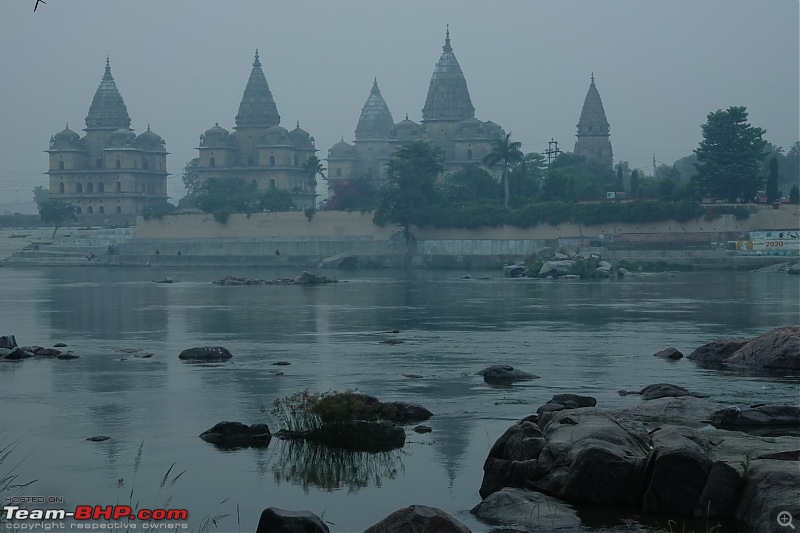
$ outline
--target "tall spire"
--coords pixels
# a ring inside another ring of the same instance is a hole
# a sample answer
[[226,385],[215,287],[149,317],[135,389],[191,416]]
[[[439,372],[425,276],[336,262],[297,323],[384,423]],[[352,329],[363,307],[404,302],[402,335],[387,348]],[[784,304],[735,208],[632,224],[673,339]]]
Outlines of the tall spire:
[[92,129],[112,129],[129,128],[131,122],[123,99],[118,90],[111,72],[110,61],[107,56],[104,74],[94,96],[85,120],[87,130]]
[[579,155],[602,162],[611,167],[613,154],[609,138],[610,134],[610,126],[607,120],[601,98],[595,84],[595,79],[592,72],[590,80],[590,85],[585,98],[577,128],[577,139],[574,152]]
[[454,54],[450,41],[449,26],[448,26],[442,54],[437,62],[431,79],[425,104],[422,111],[423,122],[433,120],[463,120],[474,117],[475,113],[467,87],[466,81],[460,66]]
[[356,140],[364,140],[387,139],[389,136],[394,123],[391,113],[378,87],[377,78],[375,78],[373,84],[370,94],[363,107],[355,132],[355,136]]
[[236,118],[236,128],[243,127],[270,127],[280,124],[280,117],[274,100],[261,66],[258,50],[256,50],[251,72],[242,98]]

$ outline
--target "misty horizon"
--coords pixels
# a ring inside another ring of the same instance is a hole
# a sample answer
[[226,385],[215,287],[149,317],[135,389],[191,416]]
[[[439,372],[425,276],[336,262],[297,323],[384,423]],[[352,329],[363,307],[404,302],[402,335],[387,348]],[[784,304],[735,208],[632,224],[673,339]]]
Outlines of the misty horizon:
[[523,152],[543,152],[552,137],[563,151],[573,151],[577,123],[592,73],[610,123],[614,159],[651,174],[652,160],[669,165],[696,149],[707,113],[736,105],[747,106],[750,123],[768,130],[763,138],[785,150],[798,139],[798,3],[790,0],[761,5],[750,2],[677,2],[666,5],[642,5],[632,1],[574,2],[567,5],[521,2],[505,3],[500,14],[479,3],[441,2],[431,6],[416,1],[399,6],[358,1],[336,6],[306,2],[280,6],[229,4],[227,10],[210,2],[192,3],[192,10],[151,2],[110,6],[97,0],[69,6],[54,0],[33,12],[33,1],[4,5],[2,18],[3,120],[0,210],[34,212],[32,188],[47,184],[47,140],[66,125],[79,132],[109,56],[112,72],[137,134],[150,127],[165,139],[168,152],[168,190],[173,204],[185,194],[180,177],[184,165],[197,154],[200,134],[216,123],[231,130],[257,48],[283,126],[292,129],[297,122],[314,137],[320,160],[340,138],[349,143],[375,77],[396,123],[406,117],[420,123],[425,94],[449,24],[453,49],[466,78],[477,119],[494,121],[523,144]]

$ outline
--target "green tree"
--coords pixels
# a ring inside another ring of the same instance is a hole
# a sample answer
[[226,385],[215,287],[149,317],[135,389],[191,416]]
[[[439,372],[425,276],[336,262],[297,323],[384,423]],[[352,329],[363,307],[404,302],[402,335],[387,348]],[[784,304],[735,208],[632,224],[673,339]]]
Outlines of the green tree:
[[257,211],[278,212],[293,211],[295,207],[293,200],[293,196],[290,192],[281,189],[273,188],[261,194],[257,206]]
[[47,199],[37,204],[40,217],[44,224],[54,226],[54,231],[51,238],[55,238],[56,232],[65,222],[78,220],[75,213],[75,207],[71,204],[67,202],[59,200],[51,200]]
[[43,186],[35,186],[33,190],[34,202],[38,205],[45,201],[49,199],[49,189]]
[[766,186],[767,202],[771,204],[779,200],[778,196],[779,194],[778,184],[780,179],[779,175],[778,160],[774,155],[770,160],[769,169],[769,174],[766,181]]
[[569,175],[561,169],[552,167],[547,176],[544,180],[541,191],[541,199],[547,202],[570,202],[575,200],[575,184],[574,177]]
[[631,173],[630,180],[630,198],[637,198],[640,193],[640,185],[639,174],[638,170],[634,169]]
[[523,161],[524,155],[520,149],[522,145],[520,141],[510,141],[511,133],[507,133],[504,137],[493,142],[491,151],[483,160],[490,168],[501,161],[503,162],[503,169],[502,176],[504,184],[504,188],[505,206],[508,207],[509,203],[509,193],[508,170],[509,166]]
[[700,186],[704,194],[715,199],[722,199],[733,203],[739,200],[752,201],[763,182],[759,172],[760,163],[765,157],[766,140],[761,139],[766,130],[752,126],[747,122],[748,114],[745,107],[731,107],[725,110],[718,110],[709,114],[706,122],[702,127],[703,139],[698,148],[693,151],[697,157],[696,167]]
[[789,200],[790,204],[800,204],[800,189],[797,184],[796,184],[792,186],[789,196]]
[[523,160],[513,167],[508,174],[509,187],[511,196],[510,201],[513,206],[520,206],[534,202],[539,196],[546,171],[547,166],[545,156],[540,153],[533,152],[525,154]]
[[212,213],[217,221],[221,223],[226,223],[229,215],[233,213],[253,213],[263,210],[263,200],[258,193],[255,181],[248,182],[241,178],[219,178],[213,177],[208,179],[198,190],[195,203],[198,208],[207,213]]
[[502,191],[498,184],[487,171],[474,164],[464,167],[446,176],[442,186],[444,198],[447,203],[455,205],[476,204],[484,201],[499,200],[502,196]]
[[444,170],[442,150],[426,141],[416,141],[403,145],[391,154],[387,167],[388,186],[384,191],[373,219],[376,224],[381,225],[390,222],[400,225],[403,229],[406,240],[411,241],[411,225],[424,225],[430,222],[439,203],[440,194],[436,184],[437,177]]
[[616,178],[614,184],[614,192],[624,192],[624,180],[623,167],[620,162],[616,166]]
[[303,169],[308,179],[316,186],[316,177],[319,175],[322,179],[326,179],[325,170],[323,164],[316,155],[310,155],[303,164]]
[[793,184],[800,183],[800,141],[796,141],[790,148],[786,155],[781,176],[785,182],[787,189],[789,184]]
[[373,180],[365,175],[357,178],[330,180],[329,183],[331,194],[330,198],[325,202],[325,210],[364,211],[373,211],[378,207],[380,199],[380,193]]
[[200,189],[199,158],[193,158],[185,165],[181,179],[187,191],[188,196],[193,197],[197,195]]

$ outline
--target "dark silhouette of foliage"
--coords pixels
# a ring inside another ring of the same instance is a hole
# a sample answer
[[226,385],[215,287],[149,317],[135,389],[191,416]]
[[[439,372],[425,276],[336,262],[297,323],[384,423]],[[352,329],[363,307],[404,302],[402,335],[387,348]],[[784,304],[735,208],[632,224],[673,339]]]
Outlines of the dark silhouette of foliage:
[[66,222],[78,220],[75,211],[75,207],[71,204],[67,202],[59,200],[52,200],[48,199],[37,204],[40,217],[44,224],[54,226],[54,231],[51,238],[54,238],[58,229]]
[[411,239],[411,225],[427,225],[440,205],[440,194],[436,184],[437,177],[443,170],[443,151],[426,141],[416,141],[404,145],[393,152],[387,165],[388,186],[382,195],[378,208],[375,212],[373,219],[376,224],[382,225],[388,222],[396,223],[402,227],[407,241]]
[[508,178],[508,172],[509,166],[512,166],[524,160],[524,155],[521,150],[522,143],[518,141],[511,141],[511,133],[507,133],[504,137],[493,142],[491,151],[484,159],[484,163],[490,167],[502,161],[503,163],[503,170],[502,174],[504,189],[505,206],[508,208],[510,192]]
[[725,110],[718,110],[709,114],[706,123],[702,126],[703,140],[694,152],[697,156],[696,166],[698,179],[702,192],[709,197],[734,203],[738,201],[753,201],[761,185],[760,164],[766,155],[765,150],[767,142],[761,138],[766,130],[752,126],[747,122],[748,114],[745,107],[732,107]]

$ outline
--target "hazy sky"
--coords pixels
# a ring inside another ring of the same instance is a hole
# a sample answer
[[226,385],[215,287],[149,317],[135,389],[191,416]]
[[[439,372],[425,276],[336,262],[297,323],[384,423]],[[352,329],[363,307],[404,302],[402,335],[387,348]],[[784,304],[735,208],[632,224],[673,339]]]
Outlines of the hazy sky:
[[701,125],[710,111],[734,105],[747,106],[751,123],[766,129],[765,139],[786,149],[800,137],[798,0],[558,0],[506,0],[499,2],[460,0],[345,0],[340,1],[142,0],[49,0],[34,13],[35,0],[0,0],[0,210],[33,212],[32,188],[46,183],[48,141],[68,122],[72,130],[83,130],[88,107],[102,76],[107,54],[137,134],[150,127],[167,141],[170,196],[175,203],[184,193],[180,177],[184,164],[197,154],[198,136],[216,122],[231,130],[257,47],[284,126],[291,130],[297,121],[315,137],[320,159],[340,137],[352,142],[357,121],[375,76],[395,120],[420,120],[428,86],[449,23],[454,51],[465,75],[478,119],[495,121],[523,143],[523,151],[544,151],[552,136],[563,150],[573,150],[577,123],[592,71],[610,123],[614,158],[650,170],[653,156],[666,164],[691,153],[701,139]]

